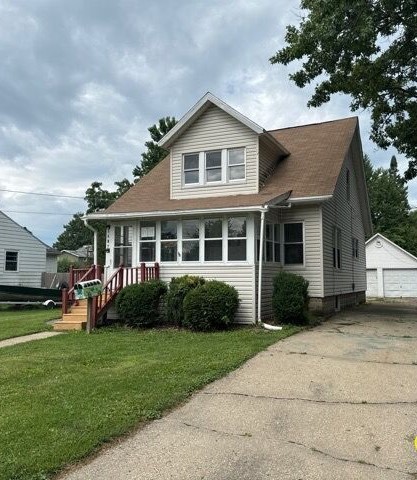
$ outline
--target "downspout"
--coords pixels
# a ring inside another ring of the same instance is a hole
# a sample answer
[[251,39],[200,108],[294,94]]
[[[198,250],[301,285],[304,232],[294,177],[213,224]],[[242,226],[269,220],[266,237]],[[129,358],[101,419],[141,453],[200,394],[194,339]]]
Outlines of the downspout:
[[84,223],[87,228],[93,232],[94,236],[93,242],[94,260],[94,265],[98,266],[98,254],[97,250],[98,234],[97,230],[90,225],[89,226],[88,222],[86,218],[83,218]]
[[259,325],[268,330],[282,330],[282,327],[278,326],[275,326],[263,323],[261,319],[261,303],[262,297],[261,299],[262,289],[262,277],[263,255],[264,240],[265,222],[265,215],[267,208],[261,210],[260,240],[259,257],[258,287],[258,298],[257,319],[256,324]]

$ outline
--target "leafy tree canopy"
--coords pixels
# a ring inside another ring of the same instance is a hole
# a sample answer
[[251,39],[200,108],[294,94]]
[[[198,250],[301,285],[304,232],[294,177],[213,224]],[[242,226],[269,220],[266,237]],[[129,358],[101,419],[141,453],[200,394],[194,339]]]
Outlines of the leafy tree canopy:
[[75,214],[71,220],[67,224],[63,226],[64,230],[57,238],[56,242],[52,246],[59,250],[75,250],[85,245],[91,245],[93,241],[93,233],[85,225],[82,219],[83,214],[79,212]]
[[175,118],[167,116],[159,120],[158,124],[155,124],[148,128],[149,133],[150,131],[151,140],[144,143],[148,151],[142,153],[142,159],[141,164],[135,167],[132,173],[135,178],[135,183],[139,180],[157,165],[168,153],[165,149],[161,148],[157,144],[161,138],[173,128],[177,122]]
[[298,27],[288,25],[285,39],[287,44],[270,59],[271,63],[286,65],[294,61],[301,61],[301,68],[289,76],[300,89],[316,80],[315,90],[307,105],[317,107],[329,101],[332,94],[341,93],[352,95],[351,107],[353,111],[363,108],[370,109],[372,120],[371,137],[382,149],[392,145],[409,159],[409,167],[405,174],[406,179],[417,177],[417,83],[417,17],[415,13],[416,5],[412,0],[301,0],[301,8],[306,11]]

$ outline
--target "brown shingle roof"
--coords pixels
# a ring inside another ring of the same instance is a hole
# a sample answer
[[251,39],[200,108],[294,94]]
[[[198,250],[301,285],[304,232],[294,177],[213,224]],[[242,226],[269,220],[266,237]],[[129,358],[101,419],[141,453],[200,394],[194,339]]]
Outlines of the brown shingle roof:
[[273,130],[268,132],[292,153],[281,161],[258,194],[238,195],[174,200],[170,199],[170,172],[169,157],[166,158],[127,192],[102,213],[107,214],[161,211],[178,211],[236,207],[258,206],[287,191],[292,190],[291,198],[332,195],[346,154],[357,126],[357,117],[343,119],[316,124]]

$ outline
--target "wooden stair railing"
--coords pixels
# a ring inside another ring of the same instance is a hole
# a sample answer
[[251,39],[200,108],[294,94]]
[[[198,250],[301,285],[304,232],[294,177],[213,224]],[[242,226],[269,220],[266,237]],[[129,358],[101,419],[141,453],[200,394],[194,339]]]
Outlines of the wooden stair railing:
[[140,283],[155,279],[159,279],[159,265],[157,262],[152,266],[147,266],[144,262],[138,267],[125,267],[122,265],[116,270],[103,287],[102,295],[93,298],[93,308],[91,322],[91,327],[94,328],[101,316],[108,310],[118,294],[126,285]]
[[62,297],[62,313],[67,314],[71,305],[75,301],[74,294],[74,285],[79,282],[84,281],[91,280],[97,278],[101,279],[102,271],[102,267],[98,265],[93,265],[89,268],[81,269],[74,269],[70,266],[70,282],[69,289],[62,289],[61,295]]

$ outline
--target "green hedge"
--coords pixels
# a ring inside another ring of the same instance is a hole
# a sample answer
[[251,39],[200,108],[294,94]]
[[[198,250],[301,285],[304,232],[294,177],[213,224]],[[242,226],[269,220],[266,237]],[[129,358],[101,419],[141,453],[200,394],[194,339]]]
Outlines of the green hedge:
[[238,293],[235,288],[223,282],[212,280],[205,283],[188,292],[185,297],[183,306],[184,310],[184,325],[192,330],[207,331],[226,328],[233,322],[239,303]]
[[153,325],[159,318],[159,306],[162,295],[166,292],[167,288],[164,282],[157,280],[130,285],[122,289],[117,298],[116,302],[116,306],[121,322],[130,326],[141,327]]
[[184,311],[183,307],[184,299],[188,292],[205,283],[205,279],[202,277],[186,275],[180,277],[172,278],[169,287],[165,300],[166,300],[166,315],[168,323],[173,323],[179,327],[183,326],[184,318]]
[[297,325],[301,325],[307,323],[307,319],[306,312],[308,300],[308,288],[309,282],[302,277],[288,272],[281,272],[274,277],[273,286],[273,296],[272,301],[275,320],[280,323],[289,323]]

